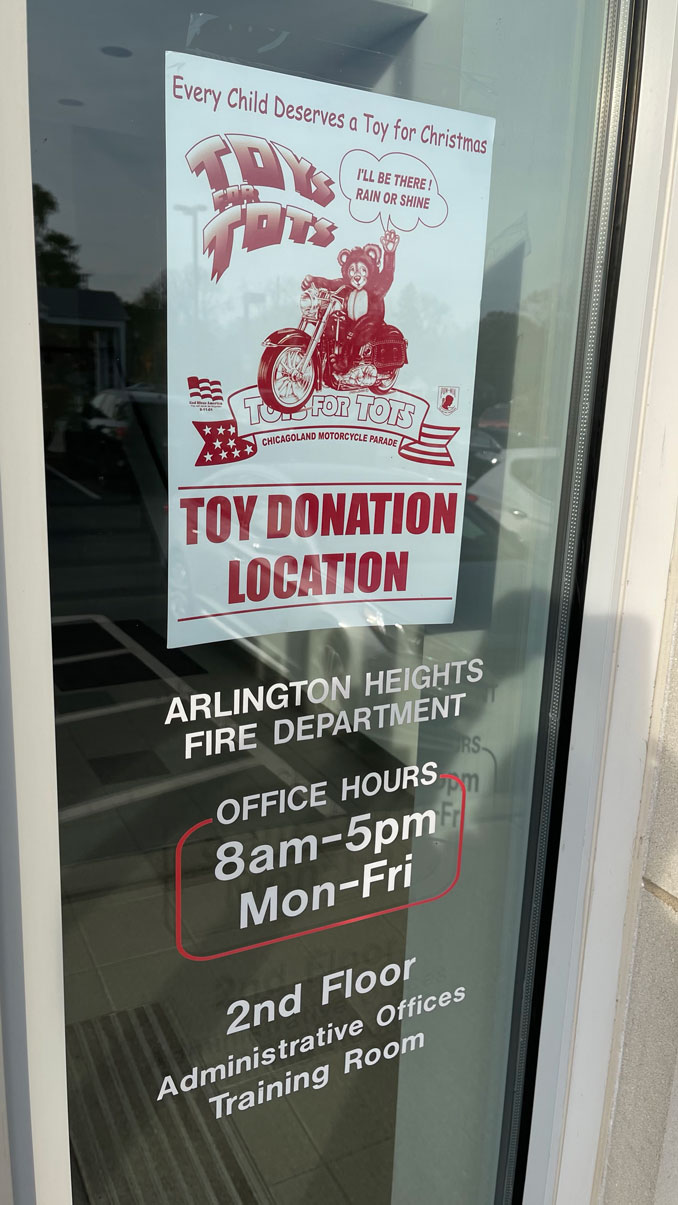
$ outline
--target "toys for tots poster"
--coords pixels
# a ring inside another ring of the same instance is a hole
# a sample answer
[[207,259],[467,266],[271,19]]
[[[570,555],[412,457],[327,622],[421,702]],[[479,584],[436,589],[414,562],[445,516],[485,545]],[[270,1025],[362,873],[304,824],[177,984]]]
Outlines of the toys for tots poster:
[[490,118],[170,52],[166,59],[168,318],[169,602],[168,643],[171,647],[244,636],[369,623],[450,623],[454,617],[478,331],[494,122]]

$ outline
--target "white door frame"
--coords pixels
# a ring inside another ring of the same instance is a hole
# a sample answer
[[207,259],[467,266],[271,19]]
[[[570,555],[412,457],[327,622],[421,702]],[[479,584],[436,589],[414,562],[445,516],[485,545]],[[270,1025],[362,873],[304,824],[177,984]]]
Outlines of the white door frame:
[[678,312],[678,210],[675,179],[678,60],[676,53],[677,0],[649,0],[635,149],[614,334],[573,719],[524,1205],[568,1205],[596,1201],[600,1180],[599,1151],[609,1110],[608,1083],[614,1082],[618,1044],[617,993],[624,980],[628,951],[625,935],[627,915],[634,916],[640,880],[638,853],[644,815],[643,782],[678,498],[678,424],[676,420],[676,316]]
[[29,133],[25,0],[5,0],[3,7],[3,69],[0,75],[0,142],[3,166],[0,172],[0,363],[2,367],[2,398],[0,406],[0,684],[0,1004],[12,1187],[2,1181],[8,1167],[0,1168],[1,1199],[18,1205],[71,1205],[67,1111],[56,774],[42,418]]

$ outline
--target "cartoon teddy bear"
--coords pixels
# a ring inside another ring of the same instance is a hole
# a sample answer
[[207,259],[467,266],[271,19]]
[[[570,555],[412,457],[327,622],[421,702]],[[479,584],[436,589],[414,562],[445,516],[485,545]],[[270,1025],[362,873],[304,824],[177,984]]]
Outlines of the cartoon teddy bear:
[[342,277],[334,279],[307,275],[302,281],[302,288],[307,289],[313,286],[336,292],[343,286],[346,291],[346,321],[344,337],[340,341],[340,352],[334,367],[336,372],[344,372],[362,354],[379,327],[384,322],[385,308],[384,297],[393,282],[395,266],[395,253],[400,237],[394,229],[387,229],[380,239],[384,251],[382,268],[381,263],[382,254],[380,247],[374,244],[342,250],[338,257]]

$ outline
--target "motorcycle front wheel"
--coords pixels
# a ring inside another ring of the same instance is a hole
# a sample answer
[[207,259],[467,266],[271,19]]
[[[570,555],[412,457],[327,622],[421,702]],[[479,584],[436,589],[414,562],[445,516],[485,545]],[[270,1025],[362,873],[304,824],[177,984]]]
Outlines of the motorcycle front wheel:
[[302,370],[305,348],[296,345],[268,346],[262,355],[259,367],[257,383],[262,401],[271,408],[283,414],[291,414],[303,408],[313,393],[315,381],[315,369],[312,361]]

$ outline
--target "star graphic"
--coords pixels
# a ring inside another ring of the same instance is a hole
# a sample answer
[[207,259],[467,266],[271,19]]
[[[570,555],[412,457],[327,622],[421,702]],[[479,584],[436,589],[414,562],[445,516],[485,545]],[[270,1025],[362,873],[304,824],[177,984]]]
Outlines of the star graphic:
[[224,427],[220,425],[217,429],[218,436],[219,435],[223,435],[224,433]]
[[211,461],[212,457],[211,453],[206,453],[205,456],[205,460],[207,461]]
[[214,443],[214,447],[217,448],[221,448],[222,445],[221,440],[215,440]]
[[239,449],[238,451],[237,447],[233,453],[234,457],[238,457],[240,454]]
[[228,455],[228,453],[224,450],[222,450],[220,454],[221,458],[223,459],[227,459]]
[[205,427],[204,430],[204,434],[205,436],[209,436],[211,432],[211,428],[209,427]]
[[235,440],[231,439],[228,441],[228,445],[230,448],[234,448],[235,446]]
[[235,429],[235,425],[228,425],[227,429],[229,434],[233,433]]

